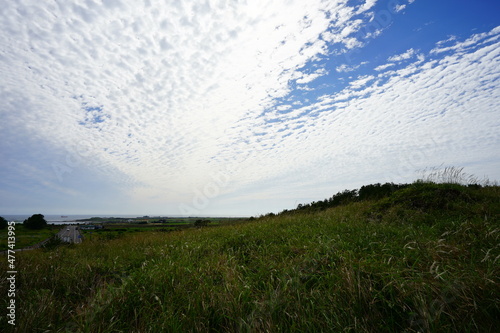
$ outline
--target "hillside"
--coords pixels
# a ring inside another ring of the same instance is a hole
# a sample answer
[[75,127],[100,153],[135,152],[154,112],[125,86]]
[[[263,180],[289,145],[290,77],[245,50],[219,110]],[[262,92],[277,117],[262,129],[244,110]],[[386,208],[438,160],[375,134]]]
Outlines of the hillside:
[[[75,246],[62,246],[52,250],[38,250],[16,254],[17,276],[16,327],[7,324],[4,315],[0,324],[1,332],[66,332],[334,332],[493,332],[500,324],[500,245],[500,186],[465,186],[449,184],[416,183],[397,187],[378,195],[361,196],[358,190],[346,200],[326,205],[303,205],[292,211],[285,211],[277,216],[270,215],[242,223],[170,232],[145,232],[103,242],[91,241]],[[2,260],[0,294],[7,295],[6,264]],[[2,309],[8,304],[2,300]]]

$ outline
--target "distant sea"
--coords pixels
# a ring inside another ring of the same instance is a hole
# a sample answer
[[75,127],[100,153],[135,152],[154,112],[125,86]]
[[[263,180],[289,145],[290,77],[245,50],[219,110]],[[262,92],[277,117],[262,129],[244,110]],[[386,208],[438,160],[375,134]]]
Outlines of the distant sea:
[[[95,217],[100,217],[107,218],[111,217],[122,218],[130,218],[143,217],[136,215],[43,215],[48,224],[65,224],[69,222],[73,222],[77,220],[88,219]],[[0,215],[4,217],[8,221],[22,222],[26,219],[32,215]]]

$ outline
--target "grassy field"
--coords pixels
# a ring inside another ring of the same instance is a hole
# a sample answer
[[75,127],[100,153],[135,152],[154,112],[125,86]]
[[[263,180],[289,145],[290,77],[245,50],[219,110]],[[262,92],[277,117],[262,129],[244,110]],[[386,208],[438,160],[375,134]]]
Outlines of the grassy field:
[[[2,314],[0,325],[1,332],[403,332],[494,332],[500,325],[500,223],[500,187],[494,186],[481,188],[420,183],[401,189],[382,199],[361,201],[322,210],[295,212],[224,226],[185,229],[172,232],[153,232],[126,233],[115,239],[88,240],[79,245],[65,245],[52,250],[37,250],[16,254],[17,275],[16,326],[12,328]],[[2,260],[0,294],[7,295],[6,264]],[[2,297],[1,308],[6,309],[7,301]]]
[[[23,248],[29,246],[34,245],[46,239],[51,237],[57,233],[61,227],[49,227],[42,229],[38,230],[34,230],[25,228],[22,224],[16,224],[15,228],[16,248]],[[0,231],[0,251],[4,251],[8,249],[7,244],[7,236],[8,230],[4,229]]]
[[246,220],[242,218],[206,218],[202,219],[198,218],[170,218],[167,223],[160,223],[156,220],[140,223],[99,223],[105,228],[93,230],[80,230],[86,241],[91,240],[108,240],[120,238],[131,233],[148,232],[172,232],[187,228],[197,227],[197,223],[201,222],[201,226],[207,226],[211,227],[239,223]]

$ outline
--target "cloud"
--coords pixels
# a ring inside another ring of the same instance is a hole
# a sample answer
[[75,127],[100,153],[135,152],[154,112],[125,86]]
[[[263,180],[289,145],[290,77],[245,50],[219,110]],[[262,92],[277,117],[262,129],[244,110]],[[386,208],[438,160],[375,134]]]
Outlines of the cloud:
[[[440,44],[426,56],[412,48],[370,71],[366,62],[358,64],[339,61],[327,69],[336,56],[364,45],[358,34],[369,23],[376,0],[351,5],[345,1],[287,1],[142,3],[123,1],[49,3],[32,1],[6,3],[0,16],[0,114],[0,146],[8,157],[0,167],[12,180],[7,186],[17,193],[26,193],[32,187],[51,193],[54,200],[63,197],[95,197],[110,203],[104,194],[121,193],[120,199],[128,208],[175,212],[181,204],[192,206],[197,194],[206,191],[222,170],[227,181],[219,185],[217,198],[252,198],[259,200],[277,195],[277,188],[288,197],[297,189],[305,198],[311,190],[330,191],[332,183],[364,182],[355,175],[370,174],[376,182],[382,177],[397,179],[400,165],[421,166],[436,156],[451,158],[465,151],[479,151],[496,143],[498,125],[491,113],[498,108],[498,28],[487,33],[474,35],[462,42],[452,40]],[[486,158],[486,153],[465,158],[469,162]],[[22,178],[22,172],[30,175],[28,180]]]
[[411,4],[417,0],[408,0],[407,4],[398,4],[400,3],[395,4],[394,11],[394,12],[398,13],[402,11],[407,8],[407,6]]
[[362,87],[367,85],[370,81],[374,80],[376,78],[373,76],[363,76],[349,83],[349,84],[352,89],[357,89],[362,88]]
[[[66,152],[80,150],[91,163],[85,162],[91,168],[103,170],[117,181],[126,180],[131,188],[137,183],[163,188],[189,188],[206,181],[206,175],[200,174],[199,167],[203,165],[207,172],[218,169],[225,152],[240,144],[242,128],[250,125],[250,120],[274,105],[276,99],[285,97],[291,90],[290,82],[305,84],[329,72],[323,69],[306,70],[306,65],[320,59],[328,53],[326,41],[322,37],[327,32],[344,47],[351,48],[358,44],[351,36],[361,27],[362,19],[351,20],[358,12],[343,1],[321,2],[256,1],[249,3],[180,3],[148,5],[130,1],[110,1],[97,2],[40,3],[33,1],[5,4],[0,18],[1,36],[2,114],[4,127],[12,127],[24,135],[37,137],[54,150]],[[368,1],[363,8],[367,10],[376,2]],[[16,104],[8,102],[16,97]]]
[[366,0],[364,4],[359,7],[358,12],[358,13],[362,13],[367,11],[371,9],[376,5],[377,1],[378,0]]
[[437,43],[437,47],[431,50],[431,54],[439,54],[451,51],[455,52],[460,53],[466,52],[474,48],[483,46],[484,45],[496,41],[500,39],[500,26],[498,26],[491,30],[491,31],[473,35],[465,41],[461,42],[457,42],[450,46],[443,46],[444,44],[458,40],[455,36],[452,36],[448,39]]
[[413,50],[415,49],[410,49],[405,52],[401,54],[389,57],[388,60],[388,61],[393,62],[397,62],[410,59],[411,58],[416,55],[417,51]]
[[317,78],[325,75],[328,74],[328,70],[327,72],[324,68],[318,70],[313,73],[309,74],[303,74],[303,76],[295,81],[299,84],[304,84],[309,83],[316,79]]
[[361,62],[360,64],[356,65],[351,65],[343,64],[337,67],[336,66],[336,71],[340,73],[343,73],[352,72],[358,69],[362,66],[368,64],[368,62],[364,61],[366,62]]
[[378,66],[375,68],[374,69],[374,70],[379,71],[384,71],[386,69],[395,65],[394,63],[389,63],[382,65]]
[[[289,179],[297,177],[301,174],[315,176],[311,180],[316,190],[321,191],[321,182],[327,189],[334,182],[353,178],[355,174],[366,174],[370,182],[383,178],[388,181],[412,180],[416,175],[412,172],[426,165],[438,165],[444,161],[479,165],[483,159],[493,158],[492,149],[499,141],[498,130],[500,124],[493,115],[500,105],[500,101],[495,91],[499,88],[498,55],[499,42],[493,43],[490,39],[490,44],[466,54],[453,54],[441,59],[418,60],[403,67],[373,76],[362,76],[351,82],[350,86],[336,94],[323,96],[319,101],[296,110],[302,117],[283,118],[275,127],[275,132],[281,132],[280,145],[284,148],[272,150],[272,155],[263,151],[259,157],[261,175],[274,175],[273,170],[289,171]],[[269,133],[258,142],[274,141],[273,134]],[[472,37],[479,43],[485,42],[485,38]],[[300,131],[291,129],[300,121]],[[380,174],[370,174],[374,170],[385,170]],[[471,153],[479,150],[487,155]],[[289,193],[295,193],[293,183]],[[486,128],[479,124],[490,123]],[[335,170],[332,174],[326,170]],[[293,157],[300,156],[300,160]]]
[[403,5],[396,5],[395,7],[395,11],[398,12],[399,12],[405,9],[407,5],[405,4],[401,4]]

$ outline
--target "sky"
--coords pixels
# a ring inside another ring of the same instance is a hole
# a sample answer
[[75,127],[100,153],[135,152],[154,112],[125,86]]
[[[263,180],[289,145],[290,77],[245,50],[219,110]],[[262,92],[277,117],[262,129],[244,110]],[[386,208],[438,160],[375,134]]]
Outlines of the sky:
[[300,203],[322,200],[344,189],[354,189],[366,184],[414,182],[430,167],[461,166],[467,173],[500,181],[500,2],[496,0],[329,0],[188,0],[184,1],[136,0],[16,0],[0,0],[0,214],[117,214],[204,216],[254,216],[294,208]]

